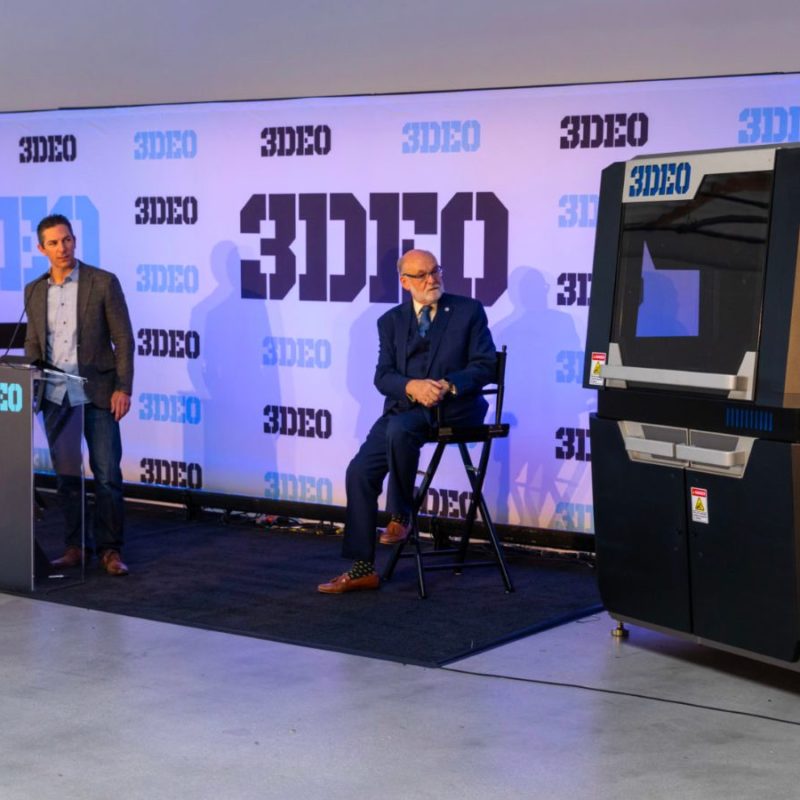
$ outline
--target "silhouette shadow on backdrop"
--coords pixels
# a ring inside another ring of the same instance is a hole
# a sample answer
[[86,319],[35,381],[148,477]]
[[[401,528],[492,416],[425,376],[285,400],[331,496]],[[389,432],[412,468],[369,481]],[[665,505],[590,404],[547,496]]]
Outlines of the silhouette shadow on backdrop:
[[187,362],[194,393],[201,400],[202,420],[199,425],[185,425],[185,460],[203,464],[204,490],[264,497],[266,471],[277,470],[274,438],[263,432],[263,409],[266,404],[280,404],[281,395],[277,367],[264,365],[264,340],[271,335],[265,300],[242,299],[240,291],[240,253],[234,242],[222,241],[212,249],[210,257],[211,275],[216,284],[212,292],[192,309],[189,328],[200,333],[201,346],[200,357]]
[[561,527],[553,519],[561,503],[570,501],[589,464],[556,458],[561,427],[581,427],[595,400],[594,395],[582,389],[583,346],[571,314],[548,307],[549,285],[541,272],[529,266],[518,266],[509,276],[509,297],[513,305],[511,314],[491,326],[497,348],[506,343],[509,349],[506,376],[505,420],[511,424],[510,437],[496,442],[487,476],[485,493],[496,522],[508,524],[511,512],[516,512],[520,525],[528,527]]

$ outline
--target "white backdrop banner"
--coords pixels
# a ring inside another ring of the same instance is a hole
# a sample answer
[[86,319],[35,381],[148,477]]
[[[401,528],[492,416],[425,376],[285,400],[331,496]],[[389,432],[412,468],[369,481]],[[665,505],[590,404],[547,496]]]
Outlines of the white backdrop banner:
[[[400,253],[414,245],[439,255],[447,291],[478,298],[485,304],[496,344],[509,346],[506,406],[512,436],[495,448],[486,493],[497,522],[581,532],[593,531],[588,418],[596,397],[581,387],[600,170],[610,163],[643,154],[800,140],[800,76],[790,75],[411,95],[37,112],[0,115],[0,321],[15,322],[22,312],[22,286],[48,268],[35,246],[37,221],[49,213],[64,213],[73,220],[80,259],[116,272],[128,299],[138,346],[132,411],[123,423],[124,474],[127,481],[319,504],[344,505],[344,469],[382,407],[371,380],[377,357],[377,317],[402,298],[394,266]],[[427,512],[450,518],[465,515],[468,485],[457,455],[450,455],[427,499]]]

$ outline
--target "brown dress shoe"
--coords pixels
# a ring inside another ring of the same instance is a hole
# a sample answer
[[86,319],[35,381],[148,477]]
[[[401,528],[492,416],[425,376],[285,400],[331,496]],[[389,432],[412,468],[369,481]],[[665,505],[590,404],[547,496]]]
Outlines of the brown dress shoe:
[[91,559],[91,552],[87,549],[85,550],[78,546],[71,545],[66,548],[64,555],[50,562],[52,567],[57,569],[66,568],[70,568],[78,566],[82,563],[88,563]]
[[106,550],[101,557],[101,565],[109,575],[116,576],[124,576],[129,574],[128,568],[121,560],[119,552],[115,550]]
[[376,572],[369,575],[358,578],[351,578],[348,573],[344,573],[328,582],[318,585],[318,592],[336,594],[361,590],[375,590],[380,588],[380,577]]
[[394,545],[403,542],[407,539],[411,529],[411,525],[400,522],[396,520],[391,520],[379,539],[379,543],[387,545]]

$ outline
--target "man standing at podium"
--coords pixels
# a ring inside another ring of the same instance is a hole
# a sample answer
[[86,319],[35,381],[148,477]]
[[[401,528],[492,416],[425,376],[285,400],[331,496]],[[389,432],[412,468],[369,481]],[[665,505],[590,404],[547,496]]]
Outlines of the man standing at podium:
[[58,492],[66,523],[66,551],[52,563],[55,568],[74,567],[91,558],[91,548],[82,549],[81,535],[80,450],[81,416],[75,409],[83,408],[83,432],[87,445],[95,492],[94,542],[104,570],[112,576],[128,575],[128,568],[122,561],[124,503],[122,485],[120,420],[130,410],[133,375],[134,337],[125,298],[117,276],[75,259],[76,241],[69,218],[58,214],[45,217],[37,226],[38,250],[49,259],[50,271],[25,286],[25,307],[28,317],[25,352],[28,357],[49,362],[77,379],[48,380],[42,405],[44,423],[58,485]]

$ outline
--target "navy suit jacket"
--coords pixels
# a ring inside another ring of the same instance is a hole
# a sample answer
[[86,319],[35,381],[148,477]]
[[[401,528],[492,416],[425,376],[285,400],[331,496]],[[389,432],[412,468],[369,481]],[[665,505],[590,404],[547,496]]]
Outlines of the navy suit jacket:
[[[486,400],[477,392],[495,378],[496,351],[482,303],[472,299],[444,293],[437,303],[437,312],[428,334],[430,345],[429,358],[425,377],[437,380],[445,379],[456,387],[456,396],[448,396],[444,407],[446,419],[466,419],[473,423],[482,421],[487,408]],[[407,348],[411,326],[417,326],[413,303],[408,301],[387,312],[378,319],[379,343],[379,356],[374,379],[375,386],[385,396],[384,413],[408,409],[416,405],[407,398],[405,387],[411,377],[405,374]]]

